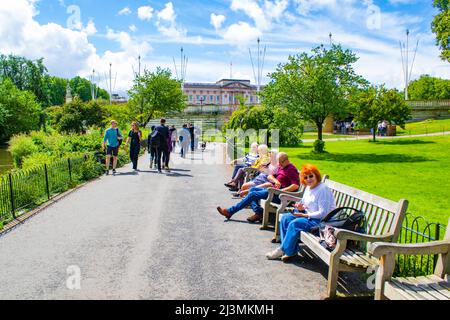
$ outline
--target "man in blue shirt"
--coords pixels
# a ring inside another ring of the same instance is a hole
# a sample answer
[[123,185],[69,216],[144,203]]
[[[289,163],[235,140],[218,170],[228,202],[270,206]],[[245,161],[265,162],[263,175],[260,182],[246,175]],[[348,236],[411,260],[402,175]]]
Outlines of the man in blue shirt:
[[106,175],[110,174],[109,173],[110,159],[113,155],[113,169],[112,171],[114,175],[116,173],[117,159],[119,147],[120,144],[118,140],[122,140],[122,136],[117,126],[117,122],[115,120],[111,120],[111,127],[106,130],[103,141],[102,146],[102,150],[104,151],[106,146]]

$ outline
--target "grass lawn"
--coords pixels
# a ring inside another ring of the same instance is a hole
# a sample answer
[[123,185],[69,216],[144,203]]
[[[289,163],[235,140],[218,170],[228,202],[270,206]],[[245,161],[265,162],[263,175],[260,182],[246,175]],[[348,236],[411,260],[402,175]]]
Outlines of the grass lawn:
[[450,136],[440,136],[409,139],[391,140],[386,140],[375,143],[371,143],[366,140],[326,142],[326,150],[330,153],[323,155],[314,155],[310,153],[312,149],[312,143],[307,143],[301,148],[282,148],[282,151],[287,152],[295,165],[300,168],[302,164],[309,163],[317,165],[322,173],[330,175],[331,179],[398,202],[402,197],[410,201],[408,212],[425,217],[430,222],[438,222],[446,225],[450,216]]
[[423,134],[441,132],[446,131],[450,131],[450,119],[440,120],[434,120],[430,119],[425,121],[406,124],[405,130],[397,126],[397,135]]

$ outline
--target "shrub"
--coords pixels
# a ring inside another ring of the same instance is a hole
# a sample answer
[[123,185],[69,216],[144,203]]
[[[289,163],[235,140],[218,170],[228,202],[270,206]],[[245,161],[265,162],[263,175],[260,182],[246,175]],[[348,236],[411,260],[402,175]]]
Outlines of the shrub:
[[15,166],[19,168],[21,167],[24,158],[33,154],[39,152],[39,148],[34,144],[32,138],[23,134],[17,135],[12,138],[10,142],[10,146],[9,151],[11,152]]
[[313,145],[314,152],[319,153],[324,153],[325,151],[325,142],[321,140],[316,140]]

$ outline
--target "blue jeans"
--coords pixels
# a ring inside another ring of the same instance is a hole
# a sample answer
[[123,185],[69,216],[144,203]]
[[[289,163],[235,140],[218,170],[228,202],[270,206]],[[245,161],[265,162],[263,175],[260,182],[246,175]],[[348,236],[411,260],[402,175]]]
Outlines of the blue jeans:
[[[245,208],[250,204],[255,214],[262,215],[263,213],[263,209],[260,205],[260,200],[268,198],[269,191],[266,189],[256,187],[252,187],[249,192],[247,196],[234,206],[233,206],[226,210],[232,215]],[[273,202],[280,203],[278,196],[274,196],[272,200]]]
[[296,217],[290,213],[288,214],[284,214],[281,220],[280,225],[281,247],[286,256],[293,256],[298,253],[299,249],[298,245],[300,233],[301,231],[308,232],[312,229],[311,228],[319,224],[320,220],[318,219],[310,219],[302,217]]
[[235,164],[234,169],[232,176],[232,179],[234,179],[239,169],[243,168],[246,166],[244,165],[236,165]]

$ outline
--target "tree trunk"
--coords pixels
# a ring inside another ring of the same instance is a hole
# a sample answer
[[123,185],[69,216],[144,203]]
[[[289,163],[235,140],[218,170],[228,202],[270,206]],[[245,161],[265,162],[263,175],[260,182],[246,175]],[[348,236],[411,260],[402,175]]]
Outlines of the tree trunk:
[[316,123],[318,130],[318,140],[321,140],[322,142],[323,138],[323,123]]
[[376,142],[376,132],[375,128],[372,129],[373,133],[373,142]]

